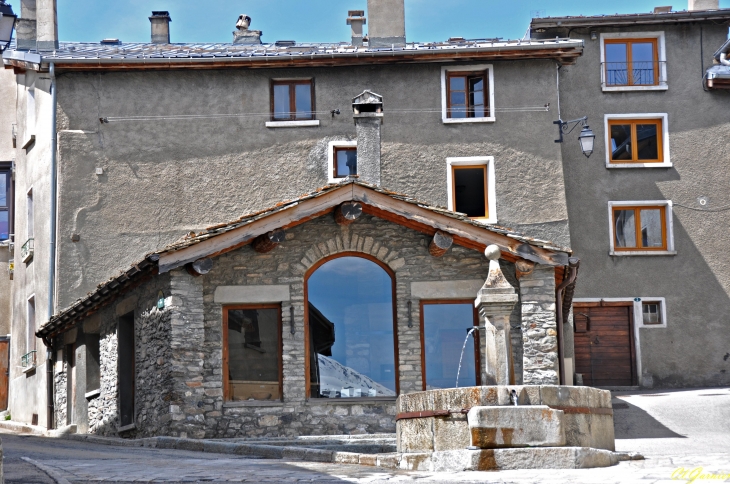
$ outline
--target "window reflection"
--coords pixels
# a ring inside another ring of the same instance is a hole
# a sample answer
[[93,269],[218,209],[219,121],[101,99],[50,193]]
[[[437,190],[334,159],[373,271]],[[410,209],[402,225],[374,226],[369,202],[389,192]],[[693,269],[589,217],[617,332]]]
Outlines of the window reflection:
[[339,398],[395,396],[396,382],[394,349],[393,314],[393,284],[390,275],[377,264],[364,258],[347,256],[328,261],[316,270],[309,278],[307,283],[310,349],[310,378],[311,398]]
[[[422,307],[423,329],[423,349],[425,356],[425,381],[426,389],[451,388],[455,387],[458,371],[459,375],[458,387],[479,385],[478,372],[478,332],[474,331],[467,341],[466,338],[468,330],[474,327],[477,323],[473,302],[441,303],[424,303]],[[464,351],[460,372],[457,370],[463,347]]]

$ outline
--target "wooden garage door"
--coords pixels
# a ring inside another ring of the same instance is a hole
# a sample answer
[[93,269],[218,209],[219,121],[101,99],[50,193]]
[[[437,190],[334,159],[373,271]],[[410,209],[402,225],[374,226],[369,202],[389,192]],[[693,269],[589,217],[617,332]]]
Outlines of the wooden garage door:
[[632,305],[615,306],[603,306],[593,303],[589,306],[581,306],[577,302],[574,306],[575,350],[575,372],[583,375],[584,386],[630,386],[636,384],[632,312]]

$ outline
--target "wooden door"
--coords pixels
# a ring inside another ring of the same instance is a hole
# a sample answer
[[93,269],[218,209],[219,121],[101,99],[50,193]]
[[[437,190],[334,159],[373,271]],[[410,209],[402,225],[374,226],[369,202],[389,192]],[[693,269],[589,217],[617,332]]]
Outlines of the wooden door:
[[636,384],[635,356],[633,330],[633,307],[630,302],[625,305],[611,305],[596,303],[589,305],[574,304],[574,316],[575,372],[582,374],[584,386],[630,386]]
[[0,410],[6,410],[8,405],[9,366],[9,340],[0,341]]

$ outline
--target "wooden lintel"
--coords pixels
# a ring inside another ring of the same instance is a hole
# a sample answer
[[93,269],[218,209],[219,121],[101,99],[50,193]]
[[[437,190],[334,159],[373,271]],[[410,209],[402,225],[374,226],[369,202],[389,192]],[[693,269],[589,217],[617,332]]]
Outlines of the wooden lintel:
[[354,222],[362,213],[362,204],[358,202],[345,202],[337,207],[334,212],[334,217],[337,224],[345,226]]
[[429,252],[432,256],[437,257],[441,257],[446,253],[453,243],[453,237],[451,234],[438,230],[434,235],[429,245]]
[[252,246],[255,251],[259,253],[265,253],[269,252],[279,245],[279,243],[285,240],[285,231],[279,228],[258,236],[253,240]]
[[535,264],[533,261],[523,259],[519,259],[515,261],[516,276],[519,280],[523,275],[527,275],[533,272]]

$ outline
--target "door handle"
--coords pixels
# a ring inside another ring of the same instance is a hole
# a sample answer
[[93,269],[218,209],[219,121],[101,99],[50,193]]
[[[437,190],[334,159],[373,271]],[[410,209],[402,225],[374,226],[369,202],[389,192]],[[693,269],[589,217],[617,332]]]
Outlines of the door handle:
[[600,342],[598,337],[595,337],[592,343],[596,345],[599,345]]

